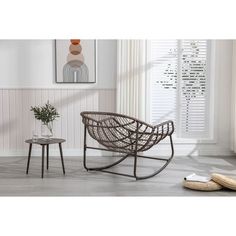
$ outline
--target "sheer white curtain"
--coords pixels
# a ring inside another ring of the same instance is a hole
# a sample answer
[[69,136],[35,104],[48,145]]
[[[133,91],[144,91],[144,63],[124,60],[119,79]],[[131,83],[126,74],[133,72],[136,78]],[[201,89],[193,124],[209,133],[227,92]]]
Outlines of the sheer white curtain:
[[231,119],[231,147],[232,151],[236,152],[236,40],[234,40],[233,43],[233,50],[232,67],[232,91],[231,102],[232,106]]
[[118,66],[117,71],[117,112],[123,114],[127,115],[144,120],[145,118],[145,61],[146,57],[145,48],[146,43],[145,40],[118,40],[118,55],[117,62]]

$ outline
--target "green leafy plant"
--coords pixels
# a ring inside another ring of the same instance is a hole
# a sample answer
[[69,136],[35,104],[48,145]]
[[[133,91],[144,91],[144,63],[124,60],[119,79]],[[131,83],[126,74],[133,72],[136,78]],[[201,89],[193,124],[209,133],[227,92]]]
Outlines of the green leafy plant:
[[33,111],[36,119],[42,121],[43,124],[47,125],[51,122],[53,122],[56,118],[60,117],[60,116],[57,111],[55,107],[50,104],[49,101],[45,104],[45,105],[41,107],[37,106],[33,107],[31,105],[31,111]]

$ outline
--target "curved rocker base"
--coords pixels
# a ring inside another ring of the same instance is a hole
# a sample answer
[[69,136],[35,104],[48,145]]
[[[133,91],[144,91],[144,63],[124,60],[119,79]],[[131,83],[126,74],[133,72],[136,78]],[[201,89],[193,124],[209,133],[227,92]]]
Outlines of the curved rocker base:
[[158,174],[165,169],[172,159],[173,157],[173,153],[170,158],[165,160],[166,162],[163,166],[153,173],[149,175],[143,176],[138,176],[135,172],[134,177],[137,179],[135,180],[140,180],[147,179],[153,177]]
[[[98,167],[91,167],[93,168],[87,167],[86,158],[86,149],[93,149],[107,151],[112,151],[104,148],[100,148],[90,147],[86,146],[86,142],[84,145],[84,157],[83,161],[84,167],[87,171],[99,171],[107,173],[119,175],[128,177],[132,177],[136,179],[136,180],[140,180],[147,179],[153,177],[158,174],[165,169],[172,159],[174,154],[174,151],[172,139],[171,134],[170,137],[171,151],[171,155],[168,159],[162,158],[158,158],[146,156],[142,156],[137,154],[127,154],[123,157],[121,158],[117,161],[109,165]],[[137,173],[137,159],[139,158],[150,159],[160,161],[164,161],[165,163],[163,166],[153,173],[148,175],[143,176],[139,176]],[[107,170],[108,169],[112,167],[117,165],[123,161],[129,156],[133,156],[134,158],[134,164],[133,175],[126,174],[122,173],[115,172]]]

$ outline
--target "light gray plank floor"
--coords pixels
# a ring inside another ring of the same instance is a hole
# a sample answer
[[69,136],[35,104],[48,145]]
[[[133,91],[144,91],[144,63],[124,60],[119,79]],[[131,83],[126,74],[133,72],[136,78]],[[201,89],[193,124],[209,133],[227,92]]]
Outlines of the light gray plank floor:
[[[131,178],[98,172],[86,172],[83,167],[81,157],[64,157],[66,172],[65,177],[62,173],[61,163],[59,157],[51,157],[49,171],[45,170],[45,175],[44,179],[40,179],[41,169],[41,157],[32,157],[30,166],[29,175],[25,174],[27,157],[0,157],[0,195],[3,196],[236,196],[236,192],[227,190],[223,190],[215,192],[201,192],[184,189],[182,186],[182,181],[185,176],[193,172],[202,175],[207,175],[214,172],[225,174],[236,178],[236,157],[175,157],[166,169],[158,175],[150,179],[137,181]],[[139,171],[143,174],[151,172],[158,163],[146,160],[139,163],[141,167]],[[122,171],[126,173],[132,173],[132,170],[133,158],[120,164],[120,166],[112,169],[118,171]],[[112,157],[104,157],[102,161],[100,157],[90,157],[87,162],[91,165],[101,164],[112,161]]]

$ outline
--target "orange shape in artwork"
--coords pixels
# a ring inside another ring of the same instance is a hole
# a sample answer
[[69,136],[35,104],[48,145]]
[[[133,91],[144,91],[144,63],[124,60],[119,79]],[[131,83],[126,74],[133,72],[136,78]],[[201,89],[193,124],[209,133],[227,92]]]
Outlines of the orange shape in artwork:
[[82,40],[78,39],[72,39],[70,40],[73,45],[77,45],[81,43],[79,42]]
[[82,50],[82,49],[81,45],[77,44],[78,45],[71,44],[69,48],[69,52],[70,50],[71,54],[76,55],[80,54]]

